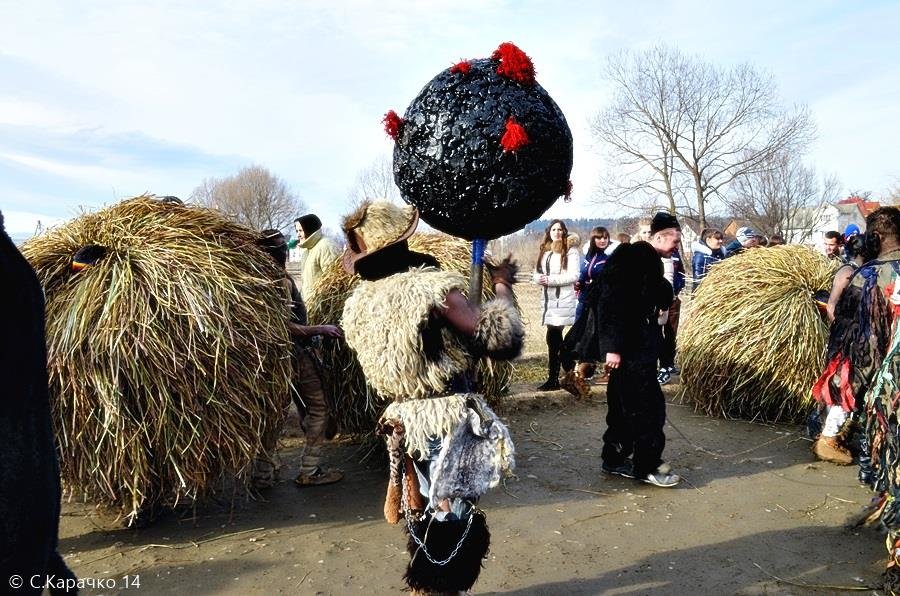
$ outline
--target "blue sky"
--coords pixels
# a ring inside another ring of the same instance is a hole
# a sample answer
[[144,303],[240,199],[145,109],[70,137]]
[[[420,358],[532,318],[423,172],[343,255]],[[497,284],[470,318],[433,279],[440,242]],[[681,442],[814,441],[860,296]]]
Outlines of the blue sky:
[[661,41],[724,66],[747,62],[772,73],[787,104],[809,104],[820,132],[808,160],[821,172],[837,175],[846,190],[886,191],[900,182],[896,145],[900,135],[900,43],[900,2],[562,2],[467,0],[345,2],[338,0],[225,2],[113,1],[0,1],[0,205],[12,234],[32,232],[38,219],[49,225],[75,216],[81,208],[95,208],[145,192],[186,197],[204,178],[231,175],[245,165],[260,164],[285,180],[330,228],[336,228],[357,174],[392,149],[379,121],[388,108],[402,112],[428,79],[460,59],[487,57],[501,41],[514,41],[533,58],[540,81],[565,112],[575,138],[574,202],[555,205],[548,214],[563,217],[615,214],[614,207],[595,203],[591,195],[602,163],[590,138],[587,120],[603,106],[608,94],[600,72],[608,55],[620,49],[642,49]]

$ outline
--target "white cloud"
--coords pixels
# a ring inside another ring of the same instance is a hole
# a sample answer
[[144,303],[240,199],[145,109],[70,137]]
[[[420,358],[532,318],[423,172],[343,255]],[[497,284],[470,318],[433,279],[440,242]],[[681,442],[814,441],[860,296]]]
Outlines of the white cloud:
[[61,223],[65,219],[45,214],[32,212],[12,210],[2,210],[4,227],[10,236],[28,236],[32,235],[42,227],[45,228]]
[[[727,65],[747,60],[774,71],[790,102],[811,103],[823,134],[811,161],[847,181],[874,188],[882,177],[896,175],[893,156],[896,83],[879,95],[875,81],[900,81],[898,50],[889,31],[899,12],[896,6],[858,6],[835,2],[760,3],[738,7],[695,1],[639,3],[452,0],[266,1],[222,4],[132,0],[68,2],[38,0],[28,3],[0,3],[0,124],[37,127],[54,134],[91,129],[103,133],[84,138],[84,159],[57,154],[52,142],[40,138],[26,147],[0,147],[17,165],[87,186],[76,195],[35,187],[36,194],[56,195],[61,205],[108,198],[111,187],[136,192],[164,186],[167,192],[186,194],[203,178],[230,174],[238,163],[259,163],[285,179],[313,209],[330,215],[332,228],[346,207],[346,192],[360,170],[391,149],[378,123],[387,108],[402,111],[429,78],[458,59],[487,56],[499,42],[513,40],[534,58],[540,81],[566,113],[575,138],[574,203],[555,205],[550,213],[569,217],[615,210],[589,201],[602,165],[592,147],[587,119],[601,107],[607,92],[599,75],[605,56],[616,49],[640,47],[663,41]],[[190,147],[198,154],[230,156],[182,167],[162,158],[168,147]],[[122,146],[104,144],[100,137],[128,138],[160,140],[149,148],[137,142],[135,152],[146,151],[147,159],[121,159]],[[849,31],[870,33],[847,43]]]

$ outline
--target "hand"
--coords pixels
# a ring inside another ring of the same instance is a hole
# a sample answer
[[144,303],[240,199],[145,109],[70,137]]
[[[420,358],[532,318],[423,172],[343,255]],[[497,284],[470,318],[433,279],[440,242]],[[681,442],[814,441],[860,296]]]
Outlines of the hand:
[[516,283],[516,279],[519,269],[518,264],[512,260],[512,256],[509,255],[498,263],[489,260],[485,260],[485,264],[490,274],[493,285],[500,284],[511,286]]
[[319,325],[319,331],[318,335],[325,337],[336,338],[342,338],[343,334],[342,330],[338,327],[334,325]]
[[549,284],[549,279],[547,275],[540,275],[538,279],[538,284],[542,286],[548,286]]
[[611,370],[616,369],[621,367],[621,355],[617,353],[606,353],[606,369]]

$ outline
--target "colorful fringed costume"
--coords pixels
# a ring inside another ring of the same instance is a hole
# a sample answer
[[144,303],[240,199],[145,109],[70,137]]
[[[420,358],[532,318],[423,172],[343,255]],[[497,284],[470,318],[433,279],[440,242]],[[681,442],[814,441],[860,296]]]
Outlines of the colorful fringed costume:
[[856,287],[861,291],[858,326],[854,334],[858,342],[851,356],[853,378],[865,379],[864,394],[864,421],[874,474],[871,484],[880,497],[880,519],[889,531],[887,544],[891,560],[888,567],[897,568],[900,564],[900,495],[900,433],[897,422],[900,407],[900,323],[900,248],[881,255],[877,260],[863,266],[851,281],[851,288]]
[[418,221],[415,208],[372,202],[345,220],[344,228],[350,246],[344,262],[363,277],[345,304],[342,323],[347,343],[354,350],[369,384],[383,397],[393,400],[380,417],[379,431],[386,436],[390,460],[390,478],[384,512],[389,523],[407,522],[411,560],[405,578],[411,589],[429,592],[467,591],[475,582],[488,547],[489,536],[483,512],[476,508],[476,501],[514,466],[514,448],[506,428],[480,396],[471,392],[470,372],[479,357],[510,359],[519,353],[525,332],[513,302],[499,297],[474,310],[472,329],[465,333],[447,316],[449,297],[459,297],[467,282],[460,274],[438,270],[430,256],[409,252],[405,241]]

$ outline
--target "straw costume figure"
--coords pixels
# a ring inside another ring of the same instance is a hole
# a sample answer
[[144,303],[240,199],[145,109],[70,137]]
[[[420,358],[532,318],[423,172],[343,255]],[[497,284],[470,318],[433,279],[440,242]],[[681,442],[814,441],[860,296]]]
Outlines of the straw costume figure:
[[215,211],[143,195],[82,216],[28,241],[22,248],[42,283],[46,297],[47,357],[51,408],[60,450],[61,475],[66,488],[119,510],[128,525],[149,523],[159,511],[208,496],[232,476],[241,486],[249,483],[252,462],[270,435],[280,429],[289,400],[291,347],[286,320],[282,274],[269,256],[256,246],[257,233],[227,220]]
[[[362,279],[345,304],[342,327],[369,383],[382,396],[395,401],[383,413],[379,424],[386,437],[392,467],[384,513],[389,522],[406,521],[411,559],[404,579],[416,593],[443,593],[469,590],[476,580],[490,541],[484,514],[474,503],[513,466],[514,449],[507,430],[480,395],[471,393],[472,372],[479,357],[509,361],[521,351],[524,330],[510,290],[518,268],[507,259],[494,266],[482,259],[487,240],[518,230],[569,192],[572,160],[572,135],[558,106],[536,82],[531,59],[514,44],[504,42],[489,58],[461,62],[433,77],[408,107],[403,118],[391,111],[384,119],[386,131],[394,140],[394,179],[408,208],[384,203],[366,203],[345,219],[343,228],[349,242],[345,261]],[[439,270],[432,256],[410,251],[406,241],[415,228],[420,214],[428,224],[448,234],[472,240],[472,267],[468,288],[463,275]],[[479,307],[485,264],[497,297]]]

